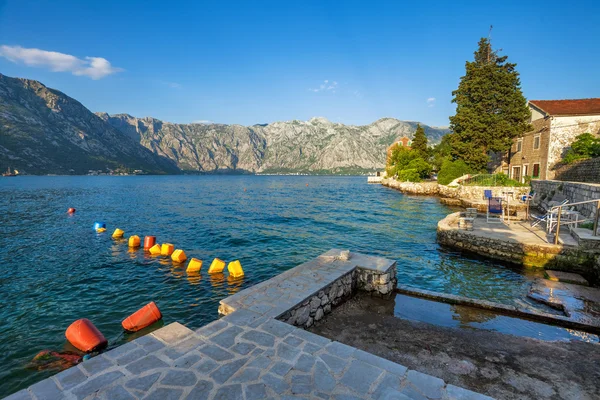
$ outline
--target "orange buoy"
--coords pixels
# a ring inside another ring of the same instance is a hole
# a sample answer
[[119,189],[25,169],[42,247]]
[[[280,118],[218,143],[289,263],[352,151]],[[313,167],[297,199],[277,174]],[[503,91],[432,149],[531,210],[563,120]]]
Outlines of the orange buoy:
[[173,262],[180,263],[185,262],[187,259],[187,257],[184,251],[180,249],[176,249],[171,255],[171,258]]
[[122,321],[122,325],[125,330],[132,332],[136,332],[162,319],[162,315],[160,311],[154,302],[151,302],[146,305]]
[[149,251],[151,255],[161,255],[161,246],[160,244],[156,244],[150,248]]
[[171,255],[174,251],[174,245],[169,243],[163,243],[161,247],[161,255],[164,256],[171,256]]
[[145,236],[144,241],[144,250],[148,250],[156,244],[156,237],[154,236]]
[[90,352],[94,350],[100,349],[106,346],[108,342],[99,330],[94,326],[92,322],[85,318],[83,318],[72,323],[66,330],[65,335],[68,341],[76,348],[84,352]]
[[135,235],[133,235],[129,237],[128,244],[130,248],[136,248],[140,246],[140,240],[139,236]]
[[75,208],[69,208],[67,212],[69,213],[67,214],[73,214],[77,211],[76,210]]

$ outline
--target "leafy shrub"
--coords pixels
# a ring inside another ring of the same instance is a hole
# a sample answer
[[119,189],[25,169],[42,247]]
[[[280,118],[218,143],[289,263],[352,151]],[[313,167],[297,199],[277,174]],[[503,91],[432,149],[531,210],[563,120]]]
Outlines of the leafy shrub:
[[398,172],[397,180],[403,182],[407,181],[412,182],[418,182],[422,181],[421,177],[416,169],[404,169]]
[[569,164],[577,160],[596,157],[600,157],[600,137],[596,137],[589,133],[583,133],[585,134],[578,135],[563,159],[563,163]]
[[461,160],[452,161],[448,160],[444,160],[442,164],[441,168],[438,174],[438,183],[444,185],[451,183],[455,179],[459,177],[473,172],[469,166],[465,162]]
[[432,169],[432,166],[420,156],[419,152],[408,149],[401,146],[396,146],[392,151],[386,170],[388,176],[397,176],[399,180],[417,182],[430,177]]

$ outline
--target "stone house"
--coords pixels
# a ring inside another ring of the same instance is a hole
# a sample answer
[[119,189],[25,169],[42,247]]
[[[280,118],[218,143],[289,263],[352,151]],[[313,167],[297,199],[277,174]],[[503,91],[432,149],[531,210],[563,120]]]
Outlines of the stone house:
[[527,175],[535,179],[553,179],[555,175],[554,169],[560,162],[577,136],[583,133],[589,133],[600,136],[600,98],[591,98],[589,99],[563,100],[531,100],[528,104],[532,116],[531,121],[533,129],[522,136],[513,140],[513,145],[496,171],[505,173],[515,180],[523,181]]
[[412,144],[412,140],[409,138],[405,136],[404,136],[399,139],[398,139],[392,144],[387,148],[387,159],[388,161],[391,156],[391,154],[394,147],[398,145],[402,147],[406,147],[406,148],[410,149]]

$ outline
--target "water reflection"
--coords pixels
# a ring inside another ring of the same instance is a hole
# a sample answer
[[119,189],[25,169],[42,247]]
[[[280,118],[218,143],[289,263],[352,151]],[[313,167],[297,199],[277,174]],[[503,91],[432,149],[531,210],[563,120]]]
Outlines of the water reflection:
[[186,277],[191,286],[199,285],[201,283],[202,277],[200,273],[198,272],[189,272]]

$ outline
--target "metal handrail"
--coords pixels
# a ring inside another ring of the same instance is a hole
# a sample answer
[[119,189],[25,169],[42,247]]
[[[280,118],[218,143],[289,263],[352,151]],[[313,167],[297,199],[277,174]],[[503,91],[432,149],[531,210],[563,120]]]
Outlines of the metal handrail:
[[594,220],[593,230],[592,235],[597,236],[598,225],[600,220],[600,199],[589,200],[580,202],[563,204],[565,205],[553,206],[550,210],[551,214],[554,210],[558,210],[557,215],[557,221],[555,238],[554,243],[557,244],[559,243],[560,221],[563,207],[571,207],[577,205],[591,203],[596,203],[596,214]]

